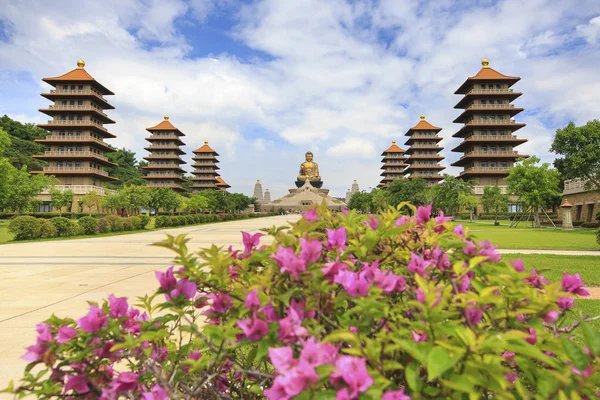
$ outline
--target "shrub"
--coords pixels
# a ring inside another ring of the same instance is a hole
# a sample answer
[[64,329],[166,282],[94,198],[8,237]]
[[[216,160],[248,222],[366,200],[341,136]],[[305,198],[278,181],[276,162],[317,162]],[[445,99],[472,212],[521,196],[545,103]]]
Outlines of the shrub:
[[100,222],[97,218],[86,216],[80,218],[77,220],[81,233],[87,235],[92,235],[96,234],[100,232],[100,225],[99,227]]
[[[260,246],[260,235],[243,233],[243,252],[214,247],[195,254],[188,250],[185,236],[169,237],[159,245],[175,250],[179,266],[157,274],[161,302],[155,305],[156,295],[142,299],[143,309],[130,308],[126,299],[112,296],[101,305],[91,304],[89,313],[78,320],[54,316],[37,327],[37,344],[29,347],[24,359],[30,360],[22,387],[14,389],[21,395],[129,398],[344,399],[394,399],[471,398],[593,398],[600,383],[600,333],[572,308],[574,297],[588,295],[579,275],[564,275],[562,282],[550,283],[537,271],[525,272],[521,261],[505,262],[489,242],[474,241],[461,226],[453,227],[446,216],[430,219],[430,207],[420,207],[411,218],[390,210],[378,215],[332,213],[326,209],[312,210],[289,229],[272,228],[266,231],[274,238],[268,246]],[[585,348],[569,338],[581,330]],[[45,364],[38,374],[28,373],[35,364]],[[150,312],[160,308],[160,316]]]
[[61,237],[72,236],[77,234],[77,225],[71,220],[67,218],[63,217],[55,217],[50,219],[51,223],[53,224],[56,229],[56,234]]
[[138,216],[133,216],[128,218],[130,222],[131,222],[133,226],[133,230],[138,230],[143,228],[142,223],[142,219]]
[[100,233],[108,233],[112,230],[110,222],[105,218],[102,218],[99,222]]
[[139,229],[145,229],[150,222],[151,220],[152,219],[148,216],[144,215],[140,215],[139,217],[141,221],[141,228]]
[[35,239],[41,237],[41,232],[42,224],[37,218],[29,216],[20,216],[11,220],[8,227],[9,231],[15,235],[15,240]]
[[133,217],[128,217],[130,218],[123,218],[123,222],[122,220],[123,226],[123,230],[126,231],[130,231],[135,229],[135,227],[134,222],[130,219]]
[[585,222],[581,224],[582,229],[583,228],[596,228],[600,227],[600,224],[597,222]]
[[110,225],[112,233],[113,232],[119,232],[124,230],[125,228],[124,222],[125,218],[115,215],[110,215],[104,218]]
[[44,218],[40,218],[38,219],[41,225],[41,229],[40,233],[42,238],[51,238],[56,236],[57,234],[57,230],[50,220]]

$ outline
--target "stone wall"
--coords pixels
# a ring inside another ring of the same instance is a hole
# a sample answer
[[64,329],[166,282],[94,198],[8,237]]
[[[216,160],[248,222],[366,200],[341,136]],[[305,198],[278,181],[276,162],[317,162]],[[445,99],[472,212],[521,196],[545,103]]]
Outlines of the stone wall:
[[[595,214],[600,211],[600,191],[596,190],[597,191],[591,191],[567,194],[568,195],[563,194],[563,203],[566,198],[569,203],[573,204],[572,213],[572,220],[575,222],[579,221],[586,222],[595,222]],[[562,219],[562,209],[559,209],[559,219]]]

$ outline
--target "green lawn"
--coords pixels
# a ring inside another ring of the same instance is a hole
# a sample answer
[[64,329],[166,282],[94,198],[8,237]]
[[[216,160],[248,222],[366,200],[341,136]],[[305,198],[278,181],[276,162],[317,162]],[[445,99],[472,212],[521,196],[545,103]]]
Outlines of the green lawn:
[[13,235],[8,231],[8,227],[9,221],[5,220],[0,220],[0,244],[7,242],[13,239]]
[[534,268],[538,271],[543,271],[542,273],[549,281],[560,281],[564,273],[574,274],[579,273],[587,286],[600,286],[600,256],[572,256],[542,255],[534,254],[530,255],[520,254],[505,254],[502,258],[513,260],[521,258],[527,271],[529,271]]
[[533,228],[525,227],[521,224],[519,228],[511,228],[507,225],[494,226],[493,221],[469,222],[461,222],[463,226],[468,227],[470,232],[479,240],[488,240],[502,249],[542,249],[565,250],[600,250],[600,246],[596,243],[595,230],[579,229],[568,231],[563,231],[559,229],[547,228]]

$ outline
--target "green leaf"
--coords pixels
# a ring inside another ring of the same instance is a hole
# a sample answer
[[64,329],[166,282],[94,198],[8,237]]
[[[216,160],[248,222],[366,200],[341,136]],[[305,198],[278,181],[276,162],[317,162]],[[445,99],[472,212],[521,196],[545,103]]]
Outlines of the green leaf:
[[423,382],[419,375],[420,364],[414,360],[413,362],[406,366],[405,373],[406,380],[409,388],[415,392],[420,392]]
[[589,362],[589,358],[581,348],[571,341],[565,337],[561,337],[562,344],[569,358],[573,363],[577,369],[581,371],[585,370],[588,366]]
[[428,381],[432,381],[437,378],[450,369],[459,361],[459,357],[451,358],[449,353],[444,349],[440,347],[435,347],[429,354],[427,362],[428,376]]
[[349,344],[356,345],[360,344],[359,340],[356,334],[346,330],[340,330],[332,332],[323,339],[323,343],[335,343],[343,341]]
[[589,324],[584,321],[581,325],[582,327],[585,343],[592,354],[597,357],[600,356],[600,332]]

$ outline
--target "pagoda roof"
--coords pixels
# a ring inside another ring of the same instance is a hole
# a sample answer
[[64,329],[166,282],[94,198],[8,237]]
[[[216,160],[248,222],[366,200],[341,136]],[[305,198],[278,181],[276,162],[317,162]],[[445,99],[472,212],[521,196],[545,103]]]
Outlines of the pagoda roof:
[[489,67],[489,60],[485,58],[481,61],[482,67],[479,72],[475,75],[468,78],[455,92],[455,94],[466,94],[471,85],[474,81],[505,81],[511,86],[520,80],[520,77],[508,76],[501,73]]
[[390,147],[382,153],[382,157],[383,156],[387,153],[403,153],[406,151],[397,146],[396,141],[392,141],[392,143]]
[[146,128],[146,130],[151,132],[154,131],[171,131],[175,132],[177,136],[186,136],[169,121],[169,116],[165,114],[163,121],[162,121],[158,124],[152,127]]
[[217,176],[216,180],[217,180],[216,186],[221,187],[230,188],[231,186],[226,183],[220,176]]
[[405,135],[407,136],[411,136],[413,131],[425,131],[427,130],[439,132],[443,129],[435,126],[434,126],[425,120],[425,115],[422,114],[420,117],[420,121],[413,127],[409,129]]
[[77,68],[64,74],[60,76],[56,77],[43,78],[42,80],[47,83],[55,87],[57,83],[64,82],[90,82],[96,87],[105,95],[114,95],[114,93],[105,87],[97,81],[84,69],[85,63],[83,60],[78,60],[77,64]]
[[193,151],[194,154],[203,153],[213,153],[217,156],[219,156],[219,154],[214,151],[208,144],[208,141],[204,141],[204,145],[197,149]]

